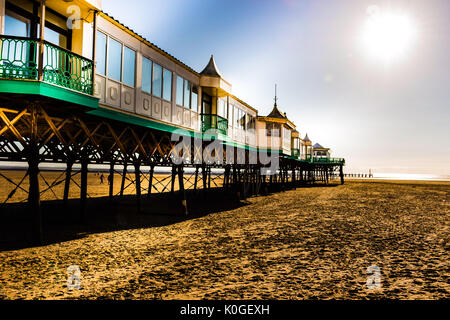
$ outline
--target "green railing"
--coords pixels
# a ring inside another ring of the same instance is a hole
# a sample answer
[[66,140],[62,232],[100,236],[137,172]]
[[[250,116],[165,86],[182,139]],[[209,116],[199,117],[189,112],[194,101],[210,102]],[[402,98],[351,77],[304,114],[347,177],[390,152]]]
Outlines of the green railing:
[[224,135],[227,135],[228,127],[228,120],[217,115],[211,114],[201,114],[202,125],[201,126],[202,132],[206,132],[208,130],[216,130],[220,133]]
[[300,149],[292,149],[292,152],[291,153],[292,157],[298,157],[296,158],[300,157]]
[[37,61],[38,41],[27,38],[0,36],[0,78],[5,79],[38,80],[38,68]]
[[[44,41],[42,76],[42,81],[52,84],[60,86],[91,95],[93,94],[93,62],[90,60],[60,47]],[[0,36],[0,78],[7,79],[34,80],[38,80],[39,70],[39,47],[41,44],[39,40],[26,38],[7,36]]]
[[318,163],[333,164],[345,164],[345,159],[341,158],[334,158],[318,157],[314,157],[313,160],[314,163]]
[[93,85],[92,78],[93,64],[92,60],[87,59],[74,53],[49,43],[45,41],[44,46],[43,80],[49,83],[58,85],[91,95],[93,94]]

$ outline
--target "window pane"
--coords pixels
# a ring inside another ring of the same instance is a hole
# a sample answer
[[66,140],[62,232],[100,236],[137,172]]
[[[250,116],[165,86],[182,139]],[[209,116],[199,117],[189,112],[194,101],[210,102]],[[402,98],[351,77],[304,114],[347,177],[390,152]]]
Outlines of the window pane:
[[151,82],[152,66],[152,62],[148,59],[144,57],[143,59],[142,66],[142,91],[147,92],[145,93],[151,94]]
[[8,14],[5,17],[5,25],[4,34],[14,36],[29,37],[30,33],[30,24],[17,18],[13,17]]
[[168,100],[166,101],[171,101],[172,93],[172,73],[170,70],[164,69],[163,79],[163,99]]
[[177,76],[176,93],[176,104],[180,106],[184,105],[183,104],[183,78],[179,76]]
[[[44,33],[44,37],[46,41],[47,41],[63,48],[67,48],[67,40],[66,36],[59,33],[47,27],[45,27]],[[38,33],[39,35],[39,31],[38,29]]]
[[228,118],[227,109],[227,101],[222,99],[219,99],[218,114],[220,116],[224,118]]
[[185,80],[184,95],[184,107],[189,108],[190,108],[190,101],[191,83],[189,81]]
[[124,65],[123,78],[123,82],[128,85],[134,87],[135,85],[135,65],[136,55],[135,51],[132,50],[126,47],[124,47]]
[[106,75],[106,35],[100,32],[97,32],[96,49],[96,72],[102,75]]
[[196,112],[198,112],[198,92],[196,87],[193,87],[192,90],[191,109]]
[[[24,42],[15,42],[4,42],[3,47],[0,42],[0,47],[2,50],[1,55],[1,59],[7,59],[15,65],[23,65],[29,60],[30,46]],[[5,18],[5,35],[28,37],[29,35],[29,24],[26,22],[12,16],[6,15]]]
[[108,77],[117,81],[121,81],[122,58],[122,45],[118,42],[113,39],[109,38],[108,57]]
[[153,91],[152,91],[154,96],[159,97],[161,98],[162,88],[162,67],[156,64],[153,64]]

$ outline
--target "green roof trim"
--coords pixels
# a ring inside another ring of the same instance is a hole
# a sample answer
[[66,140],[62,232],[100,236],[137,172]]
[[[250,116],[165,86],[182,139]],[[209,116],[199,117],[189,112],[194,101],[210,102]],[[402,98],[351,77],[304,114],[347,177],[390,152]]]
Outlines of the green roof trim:
[[42,82],[29,80],[10,80],[0,79],[0,92],[2,93],[21,94],[38,95],[72,103],[80,105],[94,109],[98,108],[99,99],[88,95],[76,92],[72,90]]

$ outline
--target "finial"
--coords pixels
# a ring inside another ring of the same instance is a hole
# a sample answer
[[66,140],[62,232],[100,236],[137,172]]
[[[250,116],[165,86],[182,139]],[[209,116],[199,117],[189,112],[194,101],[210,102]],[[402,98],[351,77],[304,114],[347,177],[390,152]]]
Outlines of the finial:
[[275,99],[274,97],[275,104],[273,105],[277,106],[277,100],[278,102],[277,93],[277,84],[275,84]]

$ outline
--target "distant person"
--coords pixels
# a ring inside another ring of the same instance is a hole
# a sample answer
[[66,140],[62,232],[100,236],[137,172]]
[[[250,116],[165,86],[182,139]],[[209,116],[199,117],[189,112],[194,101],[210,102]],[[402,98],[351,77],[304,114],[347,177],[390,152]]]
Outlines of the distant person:
[[103,184],[104,177],[103,172],[100,176],[100,184]]

